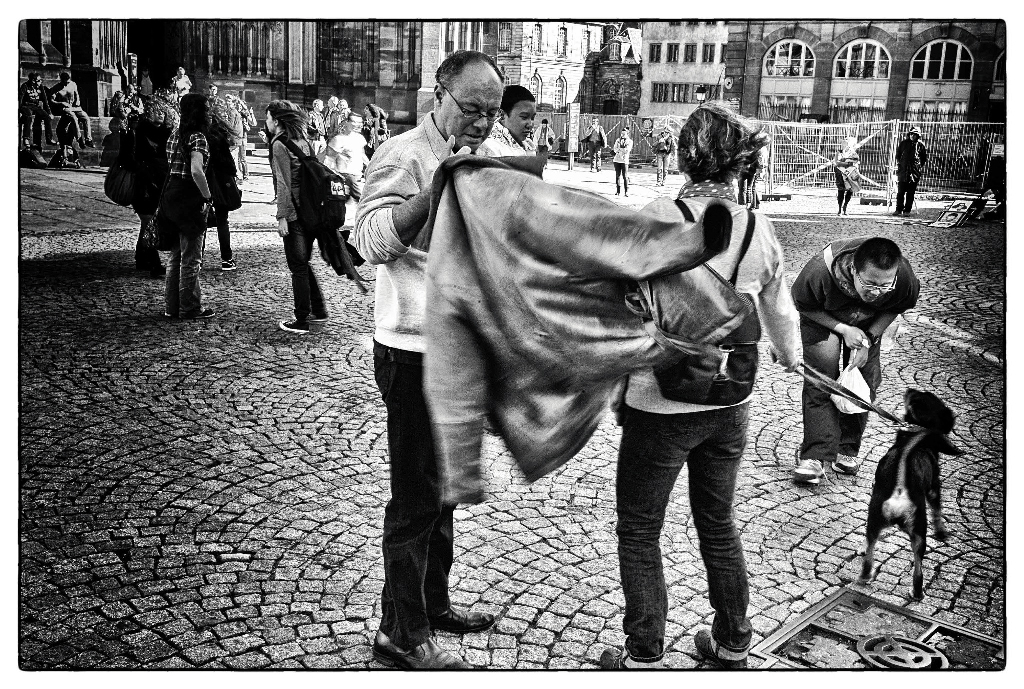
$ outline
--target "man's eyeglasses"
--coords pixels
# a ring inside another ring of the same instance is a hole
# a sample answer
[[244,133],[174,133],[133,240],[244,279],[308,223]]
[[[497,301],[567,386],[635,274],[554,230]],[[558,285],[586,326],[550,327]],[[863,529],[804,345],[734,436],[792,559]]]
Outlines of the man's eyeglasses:
[[888,285],[878,285],[866,282],[861,277],[859,272],[854,271],[855,278],[860,281],[861,284],[865,291],[875,294],[881,294],[889,292],[895,288],[897,276],[894,275],[892,282]]
[[468,120],[475,121],[485,117],[490,122],[496,121],[499,117],[501,113],[500,108],[496,108],[486,112],[481,111],[477,109],[466,109],[454,95],[449,87],[442,83],[441,85],[452,98],[461,112],[463,117]]

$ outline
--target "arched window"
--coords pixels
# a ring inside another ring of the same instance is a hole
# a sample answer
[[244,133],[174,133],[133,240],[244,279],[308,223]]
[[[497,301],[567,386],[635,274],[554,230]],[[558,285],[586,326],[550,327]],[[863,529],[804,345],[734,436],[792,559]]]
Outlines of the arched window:
[[555,84],[554,105],[554,111],[559,112],[563,111],[566,101],[567,84],[565,78],[560,75]]
[[973,59],[965,45],[956,41],[948,40],[938,40],[926,45],[919,50],[912,60],[910,79],[915,80],[969,81],[972,77]]
[[621,43],[618,41],[612,41],[609,45],[608,55],[608,59],[614,61],[619,61],[621,58]]
[[996,60],[993,79],[994,82],[1006,82],[1006,63],[1005,59],[1006,55],[1005,50]]
[[543,83],[539,74],[535,73],[531,79],[530,84],[530,91],[534,96],[538,104],[542,102],[543,90]]
[[776,44],[769,49],[765,57],[763,76],[789,77],[814,77],[815,59],[810,47],[801,41],[791,40],[785,40]]
[[885,48],[875,40],[858,40],[847,44],[837,53],[833,74],[834,78],[867,79],[889,79],[891,59]]
[[543,26],[538,22],[534,27],[533,32],[533,52],[539,55],[542,51]]
[[613,25],[607,25],[604,29],[604,43],[607,43],[613,39],[616,33],[616,27]]
[[566,56],[567,52],[567,27],[561,27],[558,31],[558,38],[557,51],[559,56]]

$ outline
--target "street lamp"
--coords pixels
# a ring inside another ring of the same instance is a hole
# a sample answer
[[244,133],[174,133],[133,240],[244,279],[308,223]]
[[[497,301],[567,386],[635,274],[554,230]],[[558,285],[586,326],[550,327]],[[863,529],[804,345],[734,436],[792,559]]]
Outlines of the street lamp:
[[697,88],[695,92],[695,96],[698,104],[702,104],[705,100],[707,96],[707,90],[705,85],[701,84]]

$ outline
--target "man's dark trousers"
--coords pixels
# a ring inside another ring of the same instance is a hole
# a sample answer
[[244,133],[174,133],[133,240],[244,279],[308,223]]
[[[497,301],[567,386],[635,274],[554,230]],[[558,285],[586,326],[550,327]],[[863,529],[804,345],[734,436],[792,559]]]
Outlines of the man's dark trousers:
[[[868,413],[856,414],[842,414],[832,401],[830,394],[804,381],[802,399],[804,432],[799,459],[813,459],[824,462],[834,462],[838,454],[854,457],[858,455],[864,430],[867,423]],[[800,323],[801,335],[805,364],[836,380],[840,373],[839,359],[841,349],[844,369],[852,353],[845,345],[841,336],[801,316]],[[867,362],[860,369],[870,391],[870,398],[873,403],[881,380],[880,357],[880,344],[876,343],[869,351]]]
[[601,148],[600,141],[588,140],[588,144],[591,161],[591,168],[600,171],[601,167],[601,161],[600,154]]
[[909,181],[903,182],[898,182],[898,187],[895,212],[900,213],[908,213],[913,210],[914,200],[918,183]]
[[25,139],[31,139],[33,135],[32,129],[35,129],[35,138],[34,143],[41,144],[41,138],[40,124],[45,131],[45,134],[48,141],[53,139],[53,131],[51,119],[49,114],[39,106],[25,105],[20,107],[20,112],[22,123],[22,137]]
[[382,593],[382,618],[379,629],[402,649],[411,650],[425,642],[430,636],[429,617],[440,616],[450,608],[448,577],[453,561],[453,506],[442,504],[435,448],[422,383],[422,354],[386,347],[374,341],[375,377],[387,410],[391,497],[385,509],[383,533],[384,585]]

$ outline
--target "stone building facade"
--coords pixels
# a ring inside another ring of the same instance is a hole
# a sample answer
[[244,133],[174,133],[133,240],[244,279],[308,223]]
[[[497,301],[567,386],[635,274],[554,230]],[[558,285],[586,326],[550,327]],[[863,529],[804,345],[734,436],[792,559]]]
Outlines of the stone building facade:
[[725,81],[727,43],[729,39],[728,23],[723,21],[644,22],[643,28],[644,60],[639,116],[646,117],[673,115],[685,118],[699,105],[701,93],[705,99],[711,99],[722,93]]
[[580,101],[582,113],[598,113],[612,115],[637,113],[641,103],[642,87],[641,83],[643,56],[643,42],[639,23],[618,23],[605,26],[605,40],[600,50],[589,55],[586,63]]
[[771,21],[730,21],[726,66],[727,87],[724,95],[746,115],[764,114],[774,108],[799,113],[825,114],[838,107],[854,107],[876,112],[878,119],[951,116],[972,121],[1005,121],[1005,78],[1006,24],[1002,21],[918,20],[869,20],[829,21],[775,20]]

